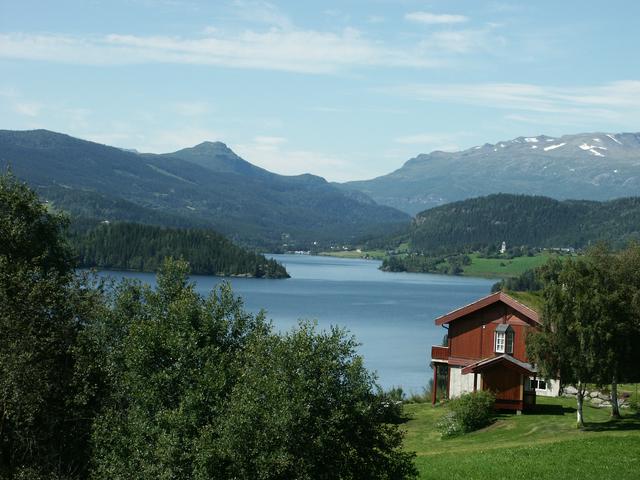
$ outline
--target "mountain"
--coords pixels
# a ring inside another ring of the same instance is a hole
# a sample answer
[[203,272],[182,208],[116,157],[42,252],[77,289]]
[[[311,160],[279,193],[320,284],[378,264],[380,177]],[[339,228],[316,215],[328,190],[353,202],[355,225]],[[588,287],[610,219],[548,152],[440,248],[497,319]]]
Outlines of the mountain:
[[370,235],[396,228],[408,222],[410,216],[395,209],[377,204],[365,195],[345,191],[314,175],[283,176],[272,173],[246,162],[220,142],[209,142],[168,154],[142,154],[100,144],[45,130],[23,131],[2,130],[0,134],[0,169],[10,168],[16,176],[28,182],[56,208],[66,210],[75,215],[103,220],[121,220],[179,227],[212,228],[247,245],[276,248],[286,239],[287,247],[309,245],[313,242],[349,242],[362,235]]
[[[216,172],[225,173],[233,173],[250,177],[269,178],[274,178],[279,176],[259,167],[255,166],[238,156],[222,142],[212,142],[206,141],[193,147],[184,149],[171,153],[158,155],[159,157],[166,158],[174,158],[187,161]],[[147,154],[146,158],[153,158],[158,156]]]
[[600,132],[563,136],[559,138],[542,135],[535,137],[519,137],[512,140],[478,146],[463,151],[451,153],[439,151],[420,155],[407,161],[401,168],[389,174],[369,180],[349,182],[341,185],[341,188],[355,189],[373,198],[376,202],[402,210],[413,215],[423,210],[454,201],[498,192],[520,194],[543,195],[559,199],[576,198],[594,200],[603,200],[636,195],[640,192],[640,133],[609,134]]
[[600,241],[610,242],[614,247],[622,246],[631,240],[640,240],[640,197],[624,198],[604,202],[567,200],[561,201],[546,197],[508,194],[495,194],[487,196],[455,202],[423,211],[416,216],[409,230],[408,236],[413,250],[431,254],[450,253],[484,248],[489,245],[499,246],[504,240],[508,247],[516,246],[564,248],[569,247],[581,248]]

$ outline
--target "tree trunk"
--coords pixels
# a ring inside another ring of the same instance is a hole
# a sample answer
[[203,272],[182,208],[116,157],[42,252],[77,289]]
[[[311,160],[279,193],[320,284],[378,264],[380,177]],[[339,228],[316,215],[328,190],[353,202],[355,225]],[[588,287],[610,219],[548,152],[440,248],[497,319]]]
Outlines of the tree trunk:
[[611,417],[617,419],[621,417],[619,407],[618,398],[617,383],[617,379],[614,374],[611,385],[611,404],[612,408],[611,413]]
[[585,391],[586,386],[585,388],[579,380],[577,387],[577,395],[576,393],[577,407],[576,413],[577,415],[577,428],[584,428],[583,409],[583,403]]

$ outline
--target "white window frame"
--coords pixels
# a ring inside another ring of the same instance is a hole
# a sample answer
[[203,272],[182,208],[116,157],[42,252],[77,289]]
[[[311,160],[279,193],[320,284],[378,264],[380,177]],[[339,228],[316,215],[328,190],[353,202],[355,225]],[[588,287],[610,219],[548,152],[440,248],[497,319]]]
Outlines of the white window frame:
[[[530,389],[533,390],[537,390],[546,391],[550,390],[550,387],[549,382],[543,379],[529,379],[530,383]],[[541,386],[542,383],[544,383],[544,387]]]
[[506,336],[504,332],[496,332],[495,335],[495,345],[494,345],[496,354],[497,353],[505,353],[506,340]]

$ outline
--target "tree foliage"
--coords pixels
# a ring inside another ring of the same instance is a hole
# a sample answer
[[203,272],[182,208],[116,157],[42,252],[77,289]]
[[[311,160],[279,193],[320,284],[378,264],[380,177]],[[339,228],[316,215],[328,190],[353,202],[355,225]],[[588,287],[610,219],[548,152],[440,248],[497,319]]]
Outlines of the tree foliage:
[[182,258],[189,262],[191,271],[196,274],[230,276],[248,276],[260,278],[288,278],[287,270],[276,261],[238,246],[212,230],[166,228],[132,223],[101,224],[87,230],[76,231],[71,237],[71,242],[78,255],[79,266],[154,272],[160,268],[164,258],[171,256]]
[[159,273],[157,291],[138,284],[125,284],[118,289],[107,328],[99,327],[96,343],[102,345],[109,396],[95,424],[94,434],[96,478],[140,478],[408,478],[414,473],[410,455],[401,450],[401,435],[375,391],[375,382],[355,353],[355,343],[338,330],[321,334],[306,324],[286,335],[275,334],[261,316],[245,314],[241,303],[226,285],[206,299],[199,296],[186,278],[186,263],[171,261]]
[[415,474],[410,455],[401,450],[402,435],[394,423],[398,420],[396,405],[377,392],[373,376],[363,367],[362,360],[355,352],[356,342],[343,331],[334,327],[330,332],[317,333],[312,324],[302,323],[298,329],[283,336],[255,339],[246,351],[246,365],[243,377],[233,390],[222,432],[222,444],[231,462],[230,475],[235,478],[253,478],[326,479],[335,478],[366,479],[373,478],[384,479],[407,478]]
[[225,463],[217,445],[218,431],[230,390],[241,374],[242,366],[239,356],[251,336],[264,334],[269,330],[262,315],[253,316],[244,312],[240,302],[226,285],[206,299],[199,296],[187,278],[187,264],[180,261],[168,261],[159,274],[157,291],[138,283],[126,283],[118,287],[109,317],[96,331],[94,339],[102,348],[107,392],[105,407],[96,420],[93,437],[94,445],[95,477],[100,478],[208,478],[221,476]]
[[451,203],[419,213],[408,231],[412,249],[432,256],[465,251],[483,250],[490,246],[498,247],[504,240],[510,249],[515,246],[538,247],[566,247],[583,248],[601,241],[608,241],[616,247],[622,247],[631,240],[640,238],[640,197],[626,198],[603,202],[572,200],[561,201],[539,196],[503,194],[497,194]]
[[471,259],[468,255],[462,254],[435,256],[426,256],[413,254],[407,255],[392,255],[385,258],[381,266],[383,271],[399,272],[403,271],[421,273],[431,273],[457,275],[463,273],[463,267],[471,264]]
[[578,389],[578,425],[582,426],[582,401],[587,381],[602,385],[637,378],[639,372],[636,351],[640,336],[635,298],[639,279],[640,252],[637,246],[632,246],[620,255],[611,254],[606,248],[600,246],[589,251],[586,255],[561,262],[557,260],[551,261],[544,270],[543,311],[543,331],[529,337],[527,346],[529,355],[535,362],[544,377],[555,378],[559,375],[563,383],[573,385]]
[[32,191],[9,175],[0,177],[0,333],[0,476],[23,476],[27,478],[52,477],[80,474],[86,469],[89,423],[84,415],[86,406],[77,396],[84,388],[75,379],[75,359],[74,350],[81,322],[87,320],[94,310],[92,306],[94,293],[83,289],[73,275],[72,253],[64,240],[63,231],[66,221],[63,217],[49,213]]
[[166,260],[158,275],[156,289],[133,281],[107,285],[76,275],[63,231],[64,218],[51,214],[28,188],[11,177],[0,177],[0,364],[0,478],[44,479],[107,478],[122,479],[297,478],[414,478],[412,456],[401,449],[402,435],[397,426],[401,412],[396,404],[392,409],[355,352],[355,342],[342,331],[317,332],[307,323],[286,335],[274,332],[262,314],[248,314],[226,284],[205,297],[200,296],[188,279],[189,265],[181,260]]

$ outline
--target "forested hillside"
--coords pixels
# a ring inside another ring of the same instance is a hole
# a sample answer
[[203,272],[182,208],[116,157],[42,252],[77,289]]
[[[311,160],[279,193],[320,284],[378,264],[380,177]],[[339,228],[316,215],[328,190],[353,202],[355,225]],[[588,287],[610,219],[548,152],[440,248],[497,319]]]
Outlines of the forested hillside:
[[558,201],[548,197],[504,194],[496,194],[448,204],[419,213],[414,220],[408,234],[412,250],[432,254],[479,250],[491,245],[498,246],[504,241],[508,247],[518,246],[558,248],[580,248],[602,241],[611,243],[613,247],[623,246],[631,240],[640,238],[640,198],[634,197],[602,202],[575,200]]
[[226,276],[241,276],[273,278],[287,278],[288,274],[282,265],[259,254],[253,253],[234,244],[221,235],[208,230],[166,228],[132,223],[116,223],[114,224],[102,224],[88,230],[75,229],[71,236],[71,242],[78,255],[79,266],[154,272],[158,270],[165,257],[181,258],[189,262],[192,273]]
[[170,226],[211,228],[242,244],[270,249],[307,249],[315,243],[351,243],[361,236],[384,231],[407,223],[411,219],[408,215],[392,208],[379,205],[363,194],[343,191],[320,177],[308,174],[292,176],[278,175],[255,166],[240,158],[222,143],[205,142],[194,147],[167,154],[141,154],[91,142],[44,130],[22,131],[0,130],[0,170],[10,168],[17,177],[26,181],[57,208],[81,216],[112,221],[116,220]]

